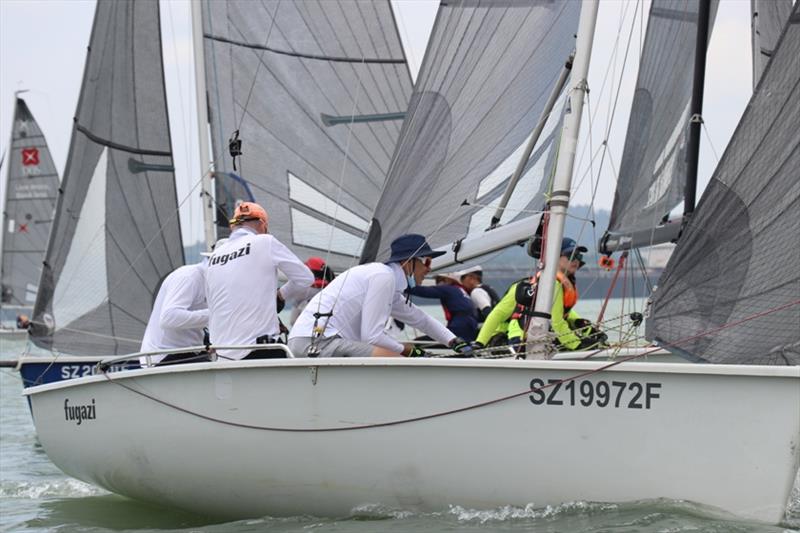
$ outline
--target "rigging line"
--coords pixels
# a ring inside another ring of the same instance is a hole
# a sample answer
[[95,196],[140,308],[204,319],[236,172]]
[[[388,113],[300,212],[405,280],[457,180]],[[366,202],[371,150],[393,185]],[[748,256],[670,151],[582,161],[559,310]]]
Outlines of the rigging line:
[[[243,112],[240,118],[237,126],[237,130],[241,129],[242,124],[245,116],[254,87],[256,83],[258,74],[263,63],[263,55],[268,50],[266,46],[269,40],[282,0],[278,0],[274,13],[271,18],[270,26],[265,40],[254,76],[243,108]],[[204,36],[213,40],[221,40],[217,38],[207,35],[204,34]],[[233,44],[242,44],[231,41],[223,41]]]
[[[504,402],[593,375],[601,373],[625,362],[632,361],[663,350],[662,345],[630,356],[625,356],[594,369],[584,371],[538,387],[532,387],[523,391],[485,401],[469,404],[464,406],[417,416],[380,422],[340,427],[307,428],[267,426],[230,421],[200,413],[156,397],[151,394],[134,388],[124,383],[122,379],[113,379],[111,373],[102,372],[106,380],[142,397],[164,406],[195,417],[212,422],[234,427],[264,431],[302,433],[324,433],[363,430],[394,426],[417,422],[425,421],[474,410]],[[800,299],[788,304],[747,317],[739,321],[706,331],[694,336],[683,339],[663,346],[677,346],[726,328],[730,327],[800,304]],[[590,356],[601,353],[602,349],[594,351]]]
[[716,164],[718,165],[720,160],[717,152],[711,139],[710,135],[706,126],[705,120],[701,121],[701,126],[704,133],[714,155]]

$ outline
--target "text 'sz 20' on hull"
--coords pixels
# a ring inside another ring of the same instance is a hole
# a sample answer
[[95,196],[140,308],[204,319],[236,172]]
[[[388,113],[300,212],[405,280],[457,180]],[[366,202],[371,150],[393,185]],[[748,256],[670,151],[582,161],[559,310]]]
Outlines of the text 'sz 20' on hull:
[[39,438],[50,459],[67,474],[122,495],[205,514],[231,518],[304,514],[341,517],[360,505],[373,503],[421,511],[443,509],[452,504],[473,508],[583,501],[621,502],[655,498],[685,499],[722,509],[746,519],[774,523],[781,521],[800,459],[800,367],[781,367],[624,363],[597,373],[603,362],[573,362],[340,359],[291,359],[192,364],[92,376],[27,389]]

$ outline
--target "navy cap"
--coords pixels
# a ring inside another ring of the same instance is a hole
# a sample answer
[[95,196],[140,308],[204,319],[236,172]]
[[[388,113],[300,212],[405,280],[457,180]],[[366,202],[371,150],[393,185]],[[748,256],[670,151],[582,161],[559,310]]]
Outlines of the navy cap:
[[584,253],[588,252],[588,248],[582,246],[578,246],[576,240],[566,237],[562,239],[561,246],[561,251],[560,255],[565,256],[570,256],[574,254],[577,249],[577,253]]
[[406,234],[395,239],[391,244],[391,256],[386,262],[388,263],[405,261],[412,258],[425,257],[429,257],[434,258],[445,254],[447,252],[441,251],[435,251],[431,249],[424,236],[417,234]]

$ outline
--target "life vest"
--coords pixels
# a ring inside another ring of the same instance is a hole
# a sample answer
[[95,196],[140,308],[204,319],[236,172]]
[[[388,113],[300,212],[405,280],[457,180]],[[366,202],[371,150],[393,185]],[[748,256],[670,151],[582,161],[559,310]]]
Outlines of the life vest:
[[[527,314],[532,311],[535,301],[536,287],[541,274],[540,270],[533,278],[521,280],[518,284],[515,295],[517,305],[515,311],[512,315],[512,319],[517,319]],[[569,312],[577,303],[579,295],[575,284],[570,277],[559,270],[556,274],[556,280],[562,285],[564,314],[565,319]]]

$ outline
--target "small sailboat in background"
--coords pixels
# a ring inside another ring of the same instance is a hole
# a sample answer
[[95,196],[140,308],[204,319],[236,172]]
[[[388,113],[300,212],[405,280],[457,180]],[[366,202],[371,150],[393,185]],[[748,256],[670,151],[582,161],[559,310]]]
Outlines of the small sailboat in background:
[[6,156],[7,171],[5,175],[5,204],[3,208],[2,235],[2,258],[0,262],[0,336],[5,339],[26,337],[28,323],[32,317],[33,305],[37,295],[42,263],[58,194],[59,181],[57,172],[43,133],[24,100],[19,94],[26,91],[18,91],[15,96],[15,104],[10,146]]

